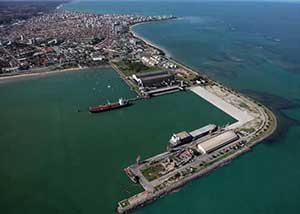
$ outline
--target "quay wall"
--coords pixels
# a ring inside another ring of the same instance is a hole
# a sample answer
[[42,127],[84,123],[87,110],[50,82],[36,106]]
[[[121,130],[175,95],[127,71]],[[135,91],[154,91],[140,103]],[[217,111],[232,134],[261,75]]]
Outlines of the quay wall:
[[[217,161],[203,169],[195,173],[190,176],[185,178],[180,181],[161,190],[153,193],[143,192],[129,198],[131,202],[128,206],[124,207],[124,208],[119,205],[117,209],[117,213],[126,213],[129,211],[145,205],[181,187],[194,179],[207,175],[214,170],[227,164],[240,155],[250,151],[253,146],[272,135],[276,129],[277,125],[277,121],[275,116],[271,110],[261,105],[260,108],[263,108],[268,117],[264,117],[264,123],[257,133],[253,138],[249,136],[250,141],[249,146],[245,146],[241,149],[226,157]],[[228,126],[232,129],[239,127],[255,118],[246,111],[243,111],[222,99],[222,98],[210,92],[204,88],[200,86],[196,87],[189,89],[224,112],[232,117],[238,121]],[[183,64],[176,61],[167,55],[167,58],[171,61],[187,70],[199,74],[195,70]],[[147,44],[161,50],[161,48],[154,45],[148,42],[143,38],[137,35],[132,32],[135,37],[141,39]],[[270,122],[270,128],[269,126],[265,132],[262,127],[265,127],[266,121]],[[250,99],[249,102],[255,102]],[[214,80],[210,80],[215,82]]]
[[228,103],[221,98],[213,94],[204,88],[200,86],[195,86],[197,87],[191,87],[193,88],[189,89],[201,97],[215,106],[227,114],[231,116],[239,122],[232,124],[230,128],[236,128],[254,119],[254,118],[245,111],[243,111]]
[[[147,197],[142,197],[135,199],[137,202],[133,204],[128,205],[127,207],[123,208],[119,206],[117,209],[117,213],[125,213],[129,211],[145,205],[150,203],[163,196],[181,187],[191,181],[197,178],[207,175],[214,170],[227,164],[240,155],[247,152],[251,150],[249,147],[245,146],[244,148],[232,154],[225,158],[218,161],[217,161],[204,169],[199,171],[188,177],[180,181],[175,184],[164,189],[151,194],[150,192]],[[136,195],[131,197],[139,197],[139,194]]]
[[129,87],[132,91],[136,91],[134,92],[139,96],[140,96],[140,92],[133,87],[133,85],[122,72],[123,71],[120,71],[118,67],[112,63],[110,63],[111,67],[116,71],[123,80]]

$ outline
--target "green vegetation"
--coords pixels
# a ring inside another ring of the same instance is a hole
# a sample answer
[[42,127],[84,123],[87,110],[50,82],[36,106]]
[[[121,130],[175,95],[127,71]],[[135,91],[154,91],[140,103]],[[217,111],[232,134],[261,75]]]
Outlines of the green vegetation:
[[125,76],[129,76],[134,74],[137,73],[153,71],[155,71],[159,69],[156,67],[149,67],[144,65],[143,63],[139,62],[121,61],[117,61],[119,62],[113,62],[113,63]]
[[271,114],[273,113],[267,109],[265,109],[266,114],[267,113],[269,120],[267,123],[266,127],[262,130],[261,130],[257,133],[256,133],[254,137],[251,138],[250,143],[254,143],[255,142],[261,138],[270,134],[274,131],[274,127],[275,128],[277,124],[276,123],[276,119],[275,115]]
[[138,94],[140,93],[139,88],[136,84],[131,84],[133,90]]
[[247,103],[242,102],[238,105],[242,108],[249,109],[251,108],[246,104]]
[[255,131],[256,130],[252,127],[250,128],[243,128],[239,130],[241,131],[245,131],[243,132],[251,133]]
[[145,169],[142,169],[141,171],[144,177],[149,181],[155,180],[156,179],[160,177],[159,172],[163,171],[164,169],[164,167],[160,164],[156,164],[158,165],[152,165]]
[[193,81],[198,80],[199,78],[199,76],[195,73],[191,73],[193,72],[188,71],[188,74],[182,74],[179,76],[178,74],[176,78],[179,80],[183,80],[186,84],[191,85],[192,85]]

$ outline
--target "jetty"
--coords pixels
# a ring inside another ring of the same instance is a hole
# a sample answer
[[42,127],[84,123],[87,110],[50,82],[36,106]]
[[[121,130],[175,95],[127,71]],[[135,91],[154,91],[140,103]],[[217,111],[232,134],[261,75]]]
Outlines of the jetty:
[[[144,190],[139,193],[118,202],[117,213],[124,213],[142,206],[155,200],[173,191],[196,178],[203,176],[224,165],[240,155],[251,150],[254,145],[270,136],[276,129],[277,123],[275,115],[267,108],[260,103],[212,79],[190,67],[173,59],[159,47],[132,31],[132,26],[141,22],[167,20],[176,18],[172,16],[142,20],[129,24],[129,31],[121,35],[122,39],[116,48],[105,49],[110,53],[109,64],[115,70],[131,89],[137,93],[137,97],[130,100],[132,102],[139,99],[154,97],[185,90],[189,90],[230,116],[235,120],[232,124],[228,124],[222,127],[218,127],[214,124],[210,124],[192,131],[184,131],[174,134],[170,133],[169,145],[166,140],[167,150],[143,160],[138,157],[134,163],[124,169],[130,180],[141,185]],[[122,52],[116,50],[129,45],[133,53],[142,53],[126,58],[127,50]],[[121,41],[127,41],[125,46]]]
[[201,97],[221,110],[232,117],[237,121],[229,126],[228,129],[234,129],[240,127],[250,121],[254,119],[254,115],[253,117],[247,110],[243,110],[227,102],[222,98],[221,97],[214,94],[208,90],[203,87],[199,86],[195,86],[197,87],[192,87],[190,90]]
[[[213,80],[209,80],[208,84],[193,84],[186,88],[210,103],[235,119],[236,121],[223,127],[216,128],[202,134],[201,130],[205,130],[207,128],[201,128],[191,132],[183,131],[172,136],[169,149],[162,153],[141,161],[139,159],[133,164],[124,169],[126,173],[133,182],[138,183],[143,187],[144,191],[118,202],[117,213],[125,213],[151,202],[171,192],[196,178],[207,175],[214,170],[228,163],[240,155],[251,150],[252,146],[271,135],[276,128],[277,124],[276,118],[270,110],[261,104],[244,95]],[[208,126],[216,127],[213,124]],[[200,137],[196,137],[198,132]]]

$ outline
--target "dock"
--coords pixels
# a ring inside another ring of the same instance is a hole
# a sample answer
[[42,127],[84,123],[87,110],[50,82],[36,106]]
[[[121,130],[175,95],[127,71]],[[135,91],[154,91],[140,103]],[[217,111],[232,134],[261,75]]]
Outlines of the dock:
[[167,94],[176,92],[182,90],[180,87],[181,86],[176,85],[174,86],[170,86],[162,88],[160,88],[149,91],[146,92],[148,96],[158,96]]
[[221,97],[217,96],[204,88],[205,87],[198,86],[190,88],[190,90],[207,101],[221,110],[232,117],[238,121],[228,126],[228,129],[234,129],[240,127],[250,121],[254,119],[254,117],[249,114],[246,110],[243,111],[235,106],[229,103],[224,101]]
[[117,213],[124,213],[152,202],[184,185],[192,180],[208,174],[214,170],[225,165],[235,158],[242,154],[251,150],[252,146],[267,138],[275,131],[277,124],[276,118],[270,110],[258,102],[215,81],[187,66],[176,61],[166,55],[163,59],[177,66],[171,70],[136,74],[130,77],[124,75],[112,62],[112,67],[118,72],[123,80],[139,95],[137,99],[149,98],[149,97],[162,95],[187,89],[194,93],[236,120],[237,121],[219,128],[216,124],[210,124],[192,131],[183,131],[172,135],[166,151],[144,160],[137,159],[135,163],[125,168],[124,170],[130,179],[135,183],[140,184],[144,191],[118,202]]
[[[129,167],[137,177],[138,175],[140,179],[139,183],[144,187],[144,191],[124,200],[123,200],[118,203],[117,213],[126,213],[131,210],[152,202],[169,193],[179,188],[189,182],[195,179],[205,175],[219,167],[228,163],[236,157],[250,150],[250,148],[242,144],[243,140],[239,139],[230,143],[221,150],[227,152],[223,154],[224,158],[220,158],[217,151],[206,155],[195,156],[183,165],[153,180],[148,178],[143,171],[146,167],[151,167],[152,163],[156,162],[165,163],[165,161],[171,158],[175,155],[179,155],[187,151],[188,147],[182,147],[183,150],[174,152],[168,152],[153,157],[146,160],[141,164],[134,164]],[[209,136],[202,141],[215,136]],[[194,146],[199,142],[193,142]]]
[[[191,181],[195,179],[208,174],[214,170],[228,163],[235,158],[244,153],[250,151],[252,146],[271,135],[274,131],[276,127],[276,119],[272,112],[263,106],[256,103],[252,100],[219,84],[213,84],[204,86],[193,86],[188,89],[235,119],[235,122],[224,127],[213,129],[199,138],[193,138],[193,140],[168,149],[167,151],[132,165],[126,168],[131,173],[127,173],[130,178],[138,183],[143,187],[144,191],[133,196],[118,202],[117,213],[124,213],[142,206],[155,200],[173,191]],[[186,140],[187,135],[179,135],[179,139]],[[194,133],[194,131],[188,132],[184,131],[180,133]]]

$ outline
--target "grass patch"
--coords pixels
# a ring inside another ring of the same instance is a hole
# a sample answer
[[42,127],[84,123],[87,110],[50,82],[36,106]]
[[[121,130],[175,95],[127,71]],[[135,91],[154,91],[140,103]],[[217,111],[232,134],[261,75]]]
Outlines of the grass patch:
[[246,103],[242,102],[238,105],[242,108],[250,109],[249,108],[249,107]]
[[253,128],[243,128],[241,129],[239,130],[241,131],[245,131],[243,132],[251,133],[255,131],[255,129]]
[[163,171],[164,169],[164,167],[160,164],[156,164],[158,165],[154,165],[147,167],[149,168],[143,169],[141,171],[143,175],[148,181],[152,181],[160,177],[159,172]]
[[116,62],[113,62],[115,66],[117,66],[120,71],[126,76],[130,76],[136,73],[140,73],[144,72],[155,71],[160,70],[156,67],[149,67],[140,62],[121,61],[120,61]]
[[197,80],[199,77],[198,75],[189,71],[187,72],[189,73],[185,74],[177,75],[176,78],[177,80],[181,80],[185,82],[186,84],[191,85],[192,85],[193,81]]

